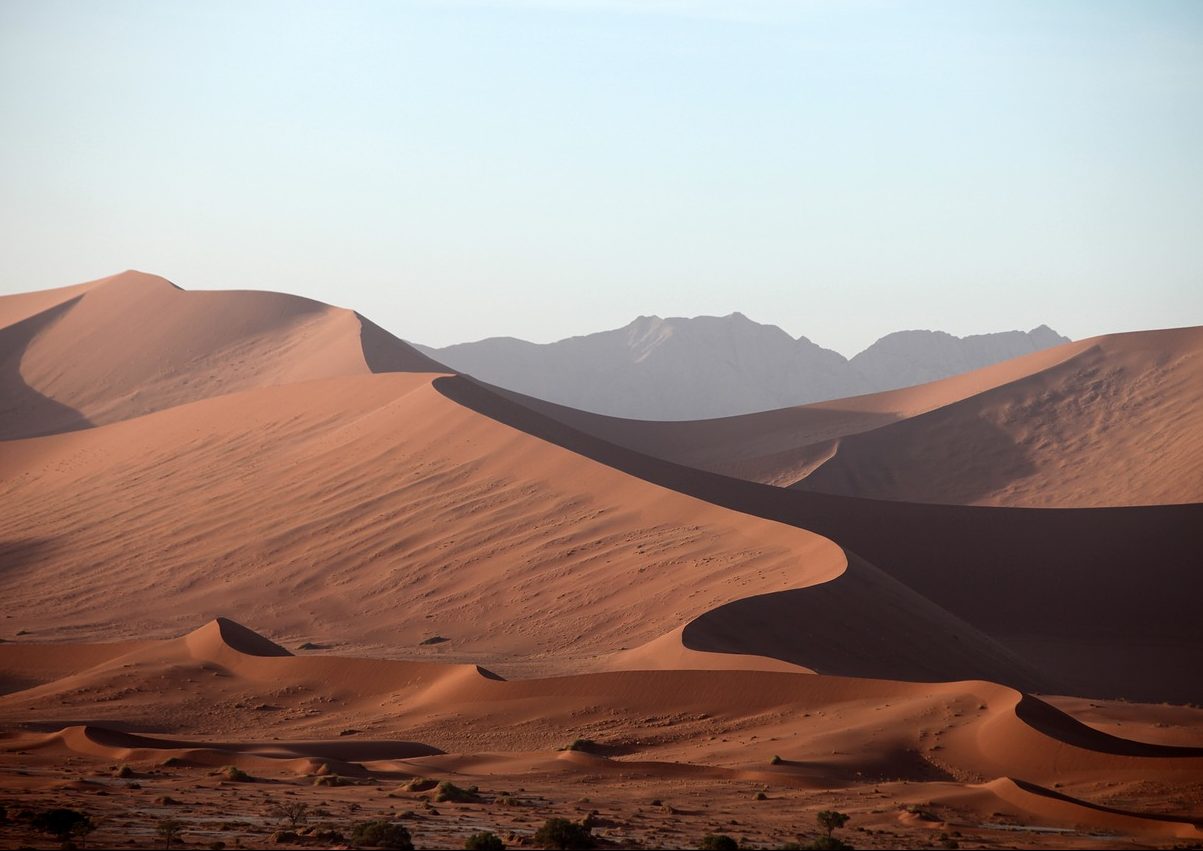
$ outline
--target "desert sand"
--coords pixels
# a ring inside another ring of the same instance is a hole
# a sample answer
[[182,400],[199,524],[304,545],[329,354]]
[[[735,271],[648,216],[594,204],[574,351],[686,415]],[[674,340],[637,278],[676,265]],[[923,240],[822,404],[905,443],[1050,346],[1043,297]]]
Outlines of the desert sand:
[[[453,373],[353,312],[277,293],[186,292],[155,276],[128,273],[69,288],[0,298],[0,597],[0,799],[11,819],[0,827],[4,848],[40,841],[18,814],[66,804],[104,819],[91,842],[152,847],[160,818],[185,820],[188,844],[329,846],[356,821],[388,817],[405,822],[421,847],[458,847],[477,829],[525,846],[546,817],[593,818],[595,836],[610,847],[694,847],[705,833],[728,833],[759,848],[814,838],[816,811],[836,807],[853,816],[840,835],[857,847],[918,847],[957,840],[964,847],[1144,847],[1203,841],[1203,710],[1203,624],[1197,616],[1203,513],[1190,473],[1199,469],[1197,329],[1124,335],[1070,344],[918,388],[724,420],[655,424],[600,417],[526,399]],[[1060,436],[1032,448],[1024,477],[1000,455],[978,467],[962,459],[1000,427]],[[311,805],[310,832],[279,836],[271,805],[294,798]],[[419,776],[480,788],[469,803],[435,802]],[[1070,508],[978,507],[924,496],[989,491],[1000,504],[1075,505]],[[877,476],[904,490],[870,494]]]

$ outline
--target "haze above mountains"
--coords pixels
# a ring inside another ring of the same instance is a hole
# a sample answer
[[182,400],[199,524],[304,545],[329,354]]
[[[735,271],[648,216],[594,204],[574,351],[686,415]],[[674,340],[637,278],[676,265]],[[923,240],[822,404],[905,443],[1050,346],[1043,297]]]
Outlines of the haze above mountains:
[[1014,331],[959,337],[940,331],[913,330],[891,333],[850,359],[801,337],[795,339],[777,326],[758,323],[737,312],[723,317],[701,316],[695,318],[640,316],[625,327],[540,345],[504,336],[439,348],[416,346],[440,362],[502,388],[578,409],[620,417],[654,420],[689,420],[737,415],[889,390],[942,379],[1070,341],[1043,324],[1027,332]]

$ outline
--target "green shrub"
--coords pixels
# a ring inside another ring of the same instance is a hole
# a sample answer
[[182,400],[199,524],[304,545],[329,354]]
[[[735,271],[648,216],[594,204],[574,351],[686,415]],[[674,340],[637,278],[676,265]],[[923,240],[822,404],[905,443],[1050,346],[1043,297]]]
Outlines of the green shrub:
[[386,820],[374,820],[355,824],[353,828],[351,837],[353,844],[379,848],[392,849],[396,851],[413,851],[413,846],[409,832],[403,825],[392,823]]
[[254,778],[243,770],[235,766],[231,765],[222,769],[222,773],[227,780],[235,782],[253,782]]
[[819,824],[826,832],[827,836],[830,837],[834,830],[841,828],[849,821],[849,816],[841,812],[830,810],[819,811],[816,818]]
[[443,781],[438,784],[434,797],[435,802],[468,803],[478,802],[480,799],[475,786],[465,790],[448,781]]
[[424,777],[414,777],[404,787],[405,790],[411,792],[425,792],[438,786],[438,781],[429,779]]
[[724,834],[707,834],[702,839],[698,847],[702,851],[738,851],[739,847],[737,841],[728,835]]
[[505,851],[506,847],[500,838],[495,833],[485,831],[473,834],[465,840],[464,847],[467,851]]
[[591,834],[589,829],[582,825],[563,818],[549,818],[544,824],[534,835],[535,842],[542,847],[559,851],[568,851],[572,849],[591,849],[594,845],[595,841]]

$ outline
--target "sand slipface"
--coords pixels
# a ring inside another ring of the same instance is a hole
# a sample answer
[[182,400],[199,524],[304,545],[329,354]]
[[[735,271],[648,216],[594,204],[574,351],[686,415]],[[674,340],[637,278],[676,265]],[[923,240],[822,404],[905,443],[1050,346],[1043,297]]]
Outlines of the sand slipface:
[[[1203,798],[1203,718],[1197,708],[1107,700],[1200,701],[1198,579],[1190,555],[1203,547],[1200,505],[1029,510],[875,499],[805,489],[839,470],[853,492],[884,468],[891,484],[1071,500],[1115,480],[1121,467],[1091,453],[1128,450],[1149,433],[1178,445],[1177,478],[1156,490],[1134,475],[1130,493],[1182,494],[1195,461],[1194,330],[1127,335],[1059,347],[934,384],[833,403],[698,423],[633,423],[541,404],[450,372],[355,313],[269,292],[187,293],[154,276],[128,273],[61,290],[0,298],[0,594],[7,603],[0,645],[0,766],[0,792],[36,806],[69,805],[106,817],[93,844],[117,841],[114,824],[148,845],[168,799],[185,802],[197,840],[267,844],[266,800],[283,794],[327,811],[345,834],[353,821],[416,812],[405,821],[425,847],[457,847],[483,824],[527,845],[544,817],[597,815],[596,835],[619,847],[693,847],[704,833],[738,830],[745,843],[770,847],[814,835],[813,812],[834,806],[853,813],[856,847],[913,846],[954,830],[970,843],[1089,848],[1101,830],[1156,844],[1200,840],[1197,810]],[[923,450],[931,436],[972,442],[989,428],[1020,437],[1029,473],[990,455],[986,472],[967,463],[939,468]],[[1054,445],[1087,471],[1050,485]],[[925,478],[875,442],[909,447],[934,470]],[[30,843],[29,821],[0,825],[0,847]],[[450,804],[419,776],[479,789]],[[1099,413],[1116,399],[1124,418]]]

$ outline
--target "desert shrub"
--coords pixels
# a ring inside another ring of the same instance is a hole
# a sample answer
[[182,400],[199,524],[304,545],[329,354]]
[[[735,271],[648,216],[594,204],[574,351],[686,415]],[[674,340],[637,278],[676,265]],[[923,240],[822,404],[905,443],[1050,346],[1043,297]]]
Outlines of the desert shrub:
[[597,748],[597,743],[590,739],[586,738],[576,738],[561,750],[570,751],[574,751],[591,752]]
[[351,837],[353,844],[390,849],[397,851],[413,851],[413,846],[409,832],[403,825],[392,823],[386,820],[374,820],[354,824]]
[[115,778],[126,779],[133,777],[135,773],[128,764],[123,764],[114,771],[113,775]]
[[480,801],[476,786],[464,789],[448,781],[443,781],[438,784],[434,797],[435,802],[469,803]]
[[592,849],[595,841],[587,827],[563,818],[550,818],[539,828],[534,837],[536,843],[545,848],[566,851],[570,849]]
[[728,835],[724,834],[707,834],[701,840],[698,847],[701,851],[738,851],[739,847],[737,841]]
[[423,777],[414,777],[403,787],[406,791],[413,792],[423,792],[434,788],[439,785],[439,781],[430,779]]
[[173,844],[180,841],[185,827],[184,823],[176,819],[170,818],[162,818],[158,823],[156,827],[156,833],[163,841],[165,850],[170,851]]
[[272,805],[269,811],[269,816],[282,821],[286,821],[293,830],[307,822],[309,807],[307,803],[296,801],[287,801]]
[[782,758],[778,755],[773,755],[770,761],[770,765],[779,765],[784,762]]
[[766,793],[762,791],[758,791],[754,797],[755,801],[764,801],[768,799],[768,797]]
[[819,811],[816,818],[819,824],[826,832],[827,836],[830,837],[834,830],[841,828],[849,821],[849,816],[841,812],[830,810]]
[[833,836],[819,836],[803,847],[809,851],[853,851],[853,846],[850,845]]
[[498,836],[494,833],[486,831],[473,834],[466,839],[464,845],[465,851],[505,851],[506,846]]
[[346,780],[340,776],[335,774],[315,776],[313,782],[313,786],[328,786],[335,787],[347,785]]
[[37,814],[32,818],[31,825],[34,829],[54,836],[65,843],[73,838],[83,838],[94,829],[94,825],[90,817],[84,813],[74,810],[65,808],[54,808]]
[[254,778],[244,771],[236,766],[231,765],[223,768],[221,773],[227,780],[235,782],[253,782]]

